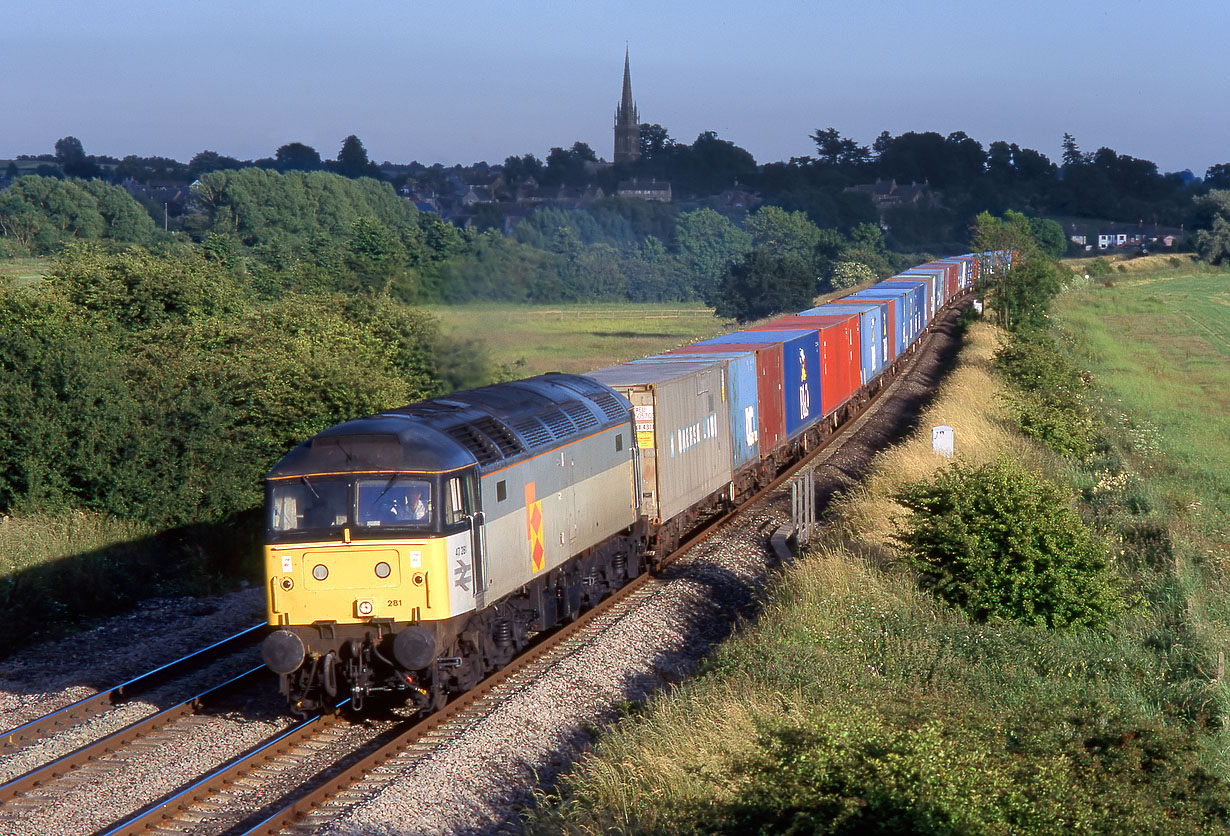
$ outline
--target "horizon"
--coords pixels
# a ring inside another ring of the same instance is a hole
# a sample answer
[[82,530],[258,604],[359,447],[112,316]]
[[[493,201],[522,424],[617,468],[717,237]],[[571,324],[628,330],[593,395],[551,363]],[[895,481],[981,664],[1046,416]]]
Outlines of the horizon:
[[[868,147],[880,133],[963,131],[986,147],[999,140],[1034,149],[1059,163],[1063,132],[1072,133],[1084,153],[1103,147],[1156,164],[1160,172],[1204,171],[1229,159],[1230,115],[1211,103],[1222,100],[1216,25],[1186,26],[1174,17],[1138,15],[1122,4],[1045,0],[999,24],[969,0],[903,7],[877,0],[853,9],[799,1],[755,9],[729,2],[659,7],[640,0],[559,8],[538,4],[512,10],[487,0],[469,4],[463,20],[449,4],[423,3],[411,8],[374,0],[339,8],[304,8],[279,0],[251,8],[234,0],[170,9],[142,0],[120,3],[128,14],[76,0],[54,1],[10,10],[2,43],[16,70],[9,110],[17,114],[0,137],[0,158],[53,153],[56,140],[74,135],[92,156],[162,156],[186,162],[205,149],[245,161],[271,157],[281,145],[300,141],[332,160],[347,135],[358,135],[374,163],[468,165],[530,154],[543,160],[551,148],[586,142],[602,160],[613,158],[613,114],[620,95],[625,47],[630,53],[633,94],[643,123],[658,123],[683,145],[707,129],[750,152],[761,165],[815,154],[812,132],[830,127]],[[1230,20],[1225,8],[1200,0],[1182,19]]]

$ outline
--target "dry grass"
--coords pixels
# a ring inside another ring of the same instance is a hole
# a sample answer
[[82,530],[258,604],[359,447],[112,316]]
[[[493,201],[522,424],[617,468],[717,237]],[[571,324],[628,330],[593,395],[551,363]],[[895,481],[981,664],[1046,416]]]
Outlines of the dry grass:
[[931,427],[945,425],[954,428],[954,448],[957,457],[967,463],[982,464],[1004,455],[1031,460],[1034,456],[1031,446],[1011,429],[1008,416],[999,398],[1004,387],[992,373],[992,359],[1000,339],[998,330],[986,323],[977,323],[969,329],[959,365],[941,385],[934,400],[921,417],[919,430],[904,442],[879,454],[867,480],[839,501],[838,513],[846,535],[875,551],[890,548],[890,538],[896,527],[893,522],[904,514],[904,509],[890,498],[908,484],[926,479],[947,461],[932,450]]
[[0,516],[0,579],[67,557],[98,551],[111,546],[143,538],[152,534],[149,529],[137,524],[90,512],[73,511],[60,514],[47,514]]

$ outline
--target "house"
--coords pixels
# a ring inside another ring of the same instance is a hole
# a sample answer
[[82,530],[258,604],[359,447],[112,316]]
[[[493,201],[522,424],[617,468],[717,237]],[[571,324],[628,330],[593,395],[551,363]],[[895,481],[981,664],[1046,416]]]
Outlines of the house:
[[467,190],[460,200],[462,206],[469,208],[477,204],[493,203],[493,194],[491,186],[471,185]]
[[930,188],[928,180],[921,184],[913,182],[909,185],[898,185],[895,179],[887,180],[877,179],[873,184],[863,184],[847,187],[846,192],[866,194],[871,200],[876,209],[882,213],[888,210],[904,206],[911,206],[921,208],[940,207],[939,195]]
[[654,177],[647,183],[641,181],[638,177],[631,180],[618,182],[616,196],[621,197],[670,203],[672,200],[671,184],[667,181],[658,181]]
[[1099,230],[1097,234],[1097,250],[1119,249],[1127,247],[1145,249],[1152,245],[1169,248],[1183,240],[1183,229],[1165,228],[1155,223],[1147,227],[1139,220],[1137,224],[1112,224]]
[[715,209],[722,211],[735,211],[742,210],[749,211],[760,205],[764,201],[758,192],[741,185],[736,181],[732,187],[713,198],[712,203]]

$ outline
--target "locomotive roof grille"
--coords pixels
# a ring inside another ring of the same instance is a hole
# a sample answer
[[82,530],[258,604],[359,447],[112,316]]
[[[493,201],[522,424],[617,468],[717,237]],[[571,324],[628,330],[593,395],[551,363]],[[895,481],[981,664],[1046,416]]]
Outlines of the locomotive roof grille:
[[564,412],[557,408],[540,414],[539,417],[551,432],[554,438],[558,440],[564,440],[570,438],[575,432],[575,428],[572,422]]
[[578,430],[585,430],[599,425],[599,421],[585,404],[579,401],[571,401],[562,405],[563,409],[576,425]]
[[615,421],[620,420],[626,420],[628,416],[628,411],[627,407],[620,403],[619,400],[608,392],[600,391],[589,396],[600,407],[608,419]]
[[469,449],[481,466],[501,461],[507,457],[514,456],[527,450],[520,440],[504,426],[490,417],[482,417],[471,423],[455,425],[446,430],[447,434]]
[[551,433],[537,417],[529,416],[512,425],[513,430],[520,434],[530,446],[535,448],[548,445],[554,440]]
[[515,434],[501,422],[491,417],[482,417],[474,421],[473,426],[494,442],[504,457],[513,456],[525,452],[527,448]]

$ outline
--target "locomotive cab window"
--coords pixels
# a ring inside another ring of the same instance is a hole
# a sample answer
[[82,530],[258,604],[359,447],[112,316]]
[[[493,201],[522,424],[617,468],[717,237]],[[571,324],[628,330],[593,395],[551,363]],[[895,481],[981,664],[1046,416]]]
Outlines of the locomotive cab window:
[[356,524],[362,528],[393,527],[429,527],[432,520],[434,499],[431,483],[425,479],[398,474],[356,479]]
[[468,475],[450,477],[445,482],[443,496],[444,504],[443,508],[444,524],[446,528],[468,525],[468,518],[477,511],[475,499],[474,480],[472,475]]
[[268,529],[274,534],[303,531],[320,531],[339,530],[346,525],[349,518],[349,485],[343,479],[301,476],[293,480],[271,482],[267,488]]

